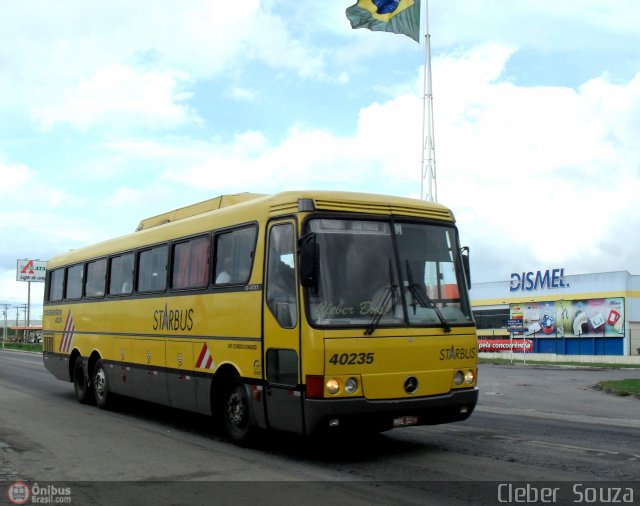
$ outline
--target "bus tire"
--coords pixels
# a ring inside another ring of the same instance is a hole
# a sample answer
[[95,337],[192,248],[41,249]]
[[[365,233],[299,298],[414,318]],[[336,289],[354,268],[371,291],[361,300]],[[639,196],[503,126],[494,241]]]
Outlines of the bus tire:
[[96,404],[101,409],[108,409],[112,403],[112,395],[109,391],[107,376],[102,360],[98,359],[93,367],[92,383]]
[[75,394],[78,400],[82,404],[90,404],[94,402],[93,392],[89,378],[85,373],[83,365],[83,359],[79,354],[75,359],[73,371],[73,378]]
[[246,444],[250,442],[255,430],[251,422],[250,404],[245,385],[240,379],[235,379],[228,384],[222,408],[223,425],[226,433],[230,439],[239,444]]

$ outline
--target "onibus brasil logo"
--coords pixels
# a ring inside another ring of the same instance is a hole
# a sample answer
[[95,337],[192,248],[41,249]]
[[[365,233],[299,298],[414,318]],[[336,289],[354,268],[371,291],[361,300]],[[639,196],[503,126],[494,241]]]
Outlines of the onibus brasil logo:
[[7,491],[7,496],[11,504],[21,505],[28,504],[71,504],[71,487],[60,487],[50,484],[45,486],[38,485],[38,483],[34,483],[30,485],[24,482],[18,481],[10,484]]

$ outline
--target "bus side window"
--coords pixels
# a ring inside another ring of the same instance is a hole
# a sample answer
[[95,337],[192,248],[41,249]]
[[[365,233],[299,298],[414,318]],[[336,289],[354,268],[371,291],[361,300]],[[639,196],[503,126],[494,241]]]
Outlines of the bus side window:
[[82,295],[84,264],[80,264],[67,268],[67,277],[65,299],[80,299]]
[[162,245],[147,250],[141,251],[138,260],[138,277],[137,292],[165,291],[167,278],[168,245]]
[[250,226],[228,232],[218,234],[215,239],[215,248],[216,256],[215,260],[214,285],[233,284],[246,284],[249,280],[255,251],[256,227]]
[[107,259],[102,259],[87,263],[87,277],[85,291],[85,297],[101,297],[105,294],[106,272]]
[[112,258],[110,261],[110,271],[109,294],[112,295],[117,295],[130,294],[132,290],[133,273],[134,257],[132,252]]
[[296,288],[294,265],[294,233],[292,224],[284,224],[272,227],[270,231],[269,243],[266,297],[267,306],[282,328],[294,328],[297,324]]
[[61,301],[63,297],[64,279],[64,268],[60,268],[55,270],[51,273],[50,282],[49,297],[49,301]]
[[272,348],[267,351],[266,363],[267,365],[267,380],[271,383],[294,386],[298,384],[298,356],[295,350],[283,349],[276,349]]
[[171,280],[171,289],[200,288],[204,287],[208,284],[209,274],[210,241],[208,236],[203,236],[173,245],[173,270]]

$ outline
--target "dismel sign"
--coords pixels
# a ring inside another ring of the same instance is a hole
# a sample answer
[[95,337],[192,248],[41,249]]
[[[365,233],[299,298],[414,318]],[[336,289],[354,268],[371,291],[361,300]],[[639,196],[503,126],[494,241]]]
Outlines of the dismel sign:
[[17,273],[16,280],[24,282],[44,282],[46,275],[46,261],[26,259],[17,259]]

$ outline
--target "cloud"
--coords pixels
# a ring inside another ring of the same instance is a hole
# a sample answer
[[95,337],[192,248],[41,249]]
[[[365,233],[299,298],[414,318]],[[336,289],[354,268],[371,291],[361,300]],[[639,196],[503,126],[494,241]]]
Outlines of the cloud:
[[255,101],[259,97],[259,93],[253,90],[243,87],[235,86],[229,90],[227,94],[232,98],[237,100],[248,101]]
[[[0,176],[2,196],[0,207],[0,230],[13,223],[18,223],[26,230],[31,230],[37,225],[37,221],[27,217],[32,213],[37,213],[50,207],[56,207],[62,203],[76,200],[65,189],[58,188],[42,177],[40,173],[21,163],[8,163],[0,160]],[[23,211],[24,204],[27,203],[27,211]]]
[[[486,46],[456,58],[435,62],[436,88],[436,151],[438,155],[438,187],[440,199],[457,210],[464,240],[477,246],[481,253],[474,258],[483,260],[479,269],[484,280],[502,279],[512,269],[540,267],[549,261],[572,265],[583,272],[599,272],[606,256],[608,268],[640,270],[640,263],[630,255],[613,256],[605,253],[625,235],[625,223],[638,222],[640,214],[632,196],[638,185],[639,154],[632,140],[639,135],[640,73],[628,83],[614,84],[601,75],[578,88],[516,86],[503,79],[496,70],[506,65],[511,52],[496,50],[496,46]],[[463,75],[468,86],[458,85]]]
[[[381,103],[375,103],[359,112],[357,132],[353,135],[337,135],[328,130],[308,125],[294,125],[279,139],[270,138],[263,132],[252,130],[237,133],[230,141],[216,138],[207,141],[185,138],[166,138],[161,141],[137,140],[109,143],[102,147],[112,151],[111,157],[140,160],[144,164],[163,169],[157,184],[164,187],[186,186],[191,191],[208,191],[214,194],[243,191],[270,192],[285,189],[316,188],[405,193],[410,188],[416,188],[418,183],[420,152],[420,110],[416,109],[417,97],[408,95]],[[414,172],[407,178],[408,171]]]
[[[201,160],[180,172],[169,170],[164,173],[165,179],[187,185],[219,192],[229,189],[233,191],[247,191],[247,188],[275,191],[279,188],[294,188],[314,186],[321,184],[344,184],[358,178],[358,166],[361,178],[363,165],[347,140],[333,135],[327,131],[315,128],[292,127],[284,138],[279,143],[272,143],[260,132],[246,132],[236,135],[233,142],[227,145],[215,142],[210,144],[202,143],[198,144]],[[343,170],[330,170],[338,166]]]
[[170,128],[194,120],[194,113],[184,104],[195,81],[229,75],[244,67],[252,68],[258,62],[269,68],[290,72],[309,78],[325,75],[323,51],[293,35],[291,29],[273,10],[272,2],[249,0],[222,5],[205,0],[196,0],[183,4],[148,1],[128,2],[116,0],[96,11],[96,5],[80,2],[41,2],[37,5],[17,3],[2,12],[0,30],[6,43],[0,50],[4,78],[0,85],[0,109],[25,108],[42,127],[50,128],[63,122],[83,129],[109,119],[121,124],[131,121],[134,126],[156,124],[160,128]]
[[119,209],[124,207],[128,207],[145,199],[146,195],[142,189],[136,189],[128,187],[121,187],[113,194],[105,200],[105,206],[112,208]]
[[[118,219],[93,231],[87,224],[93,219],[79,210],[109,206],[111,217],[136,217],[124,227],[129,232],[139,218],[221,193],[243,191],[269,192],[297,188],[333,188],[419,196],[421,146],[422,78],[415,63],[389,66],[390,53],[399,59],[420,51],[413,42],[401,36],[350,30],[342,7],[321,6],[316,18],[283,15],[309,8],[274,0],[237,2],[222,7],[214,2],[199,0],[183,5],[115,0],[98,13],[85,3],[17,4],[0,19],[0,29],[12,45],[0,47],[5,78],[0,84],[0,110],[25,110],[48,136],[67,143],[66,158],[38,161],[55,175],[43,183],[34,177],[35,155],[10,157],[21,162],[0,162],[0,172],[10,189],[31,185],[42,197],[33,202],[29,223],[47,223],[40,228],[52,244],[88,240],[116,229]],[[501,271],[540,268],[522,262],[562,261],[587,270],[598,271],[597,259],[607,258],[608,265],[639,270],[638,260],[623,254],[616,260],[611,246],[624,236],[626,223],[639,223],[631,192],[637,190],[640,162],[636,144],[640,127],[640,74],[631,79],[594,74],[579,86],[525,86],[511,74],[510,62],[535,46],[542,53],[589,39],[600,18],[604,29],[632,37],[630,17],[639,7],[619,0],[604,8],[594,1],[564,3],[523,0],[496,8],[487,0],[472,4],[456,0],[432,8],[434,41],[440,48],[433,61],[436,156],[439,199],[456,212],[464,241],[483,254],[472,256],[483,276],[498,276]],[[235,134],[224,120],[228,111],[201,97],[232,97],[265,117],[270,91],[257,72],[266,68],[298,93],[311,80],[321,81],[311,92],[330,102],[337,83],[354,83],[344,92],[355,99],[339,104],[362,104],[356,124],[339,111],[325,123],[312,116],[304,117],[310,99],[291,96],[290,116],[300,119],[286,130],[261,130],[247,121]],[[572,17],[589,28],[565,42],[565,30],[556,29]],[[336,23],[341,38],[312,41]],[[405,79],[378,80],[373,74],[391,73],[402,67]],[[608,212],[612,202],[621,207],[618,215]],[[464,48],[478,40],[493,42]],[[374,89],[378,102],[369,100]]]
[[[28,296],[28,282],[16,282],[16,259],[13,259],[13,268],[6,270],[0,270],[0,304],[9,304],[7,315],[8,324],[13,326],[13,322],[16,318],[16,310],[19,306],[18,319],[22,325],[24,321],[25,313],[22,307],[27,304]],[[31,285],[31,302],[30,321],[42,319],[42,303],[44,291],[44,283],[37,283],[33,282]],[[0,312],[0,325],[4,326],[4,319]],[[4,311],[5,307],[1,305],[0,309]]]
[[90,200],[85,196],[76,194],[54,184],[55,177],[47,178],[37,171],[22,164],[0,162],[0,180],[2,180],[2,200],[0,206],[0,234],[4,239],[0,244],[0,270],[15,268],[15,259],[20,258],[34,258],[47,259],[61,251],[95,240],[99,234],[94,223],[88,224],[86,214],[76,212],[80,209],[85,210]]
[[[635,141],[639,134],[640,74],[628,83],[611,83],[602,75],[576,89],[563,87],[519,86],[508,81],[503,72],[515,48],[491,44],[434,60],[437,173],[439,200],[452,208],[459,220],[463,241],[482,253],[473,257],[478,271],[474,279],[500,279],[513,269],[532,268],[550,262],[569,264],[584,271],[599,271],[598,258],[607,257],[609,268],[640,270],[640,263],[630,254],[616,259],[610,245],[619,243],[626,222],[639,223],[640,213],[634,202],[640,161]],[[239,135],[230,143],[199,143],[197,160],[192,159],[181,171],[166,170],[162,177],[173,182],[221,193],[228,191],[276,191],[283,188],[316,187],[377,191],[418,196],[419,178],[421,102],[419,95],[407,94],[361,109],[356,133],[342,137],[315,127],[295,126],[277,143],[257,131]]]
[[325,66],[324,51],[320,48],[312,50],[301,40],[292,38],[289,30],[281,17],[264,11],[254,22],[251,37],[244,41],[248,51],[248,55],[272,68],[292,71],[305,78],[311,78],[323,75]]
[[566,0],[560,3],[549,0],[521,0],[497,4],[492,0],[477,0],[471,3],[465,0],[450,0],[438,8],[430,8],[430,27],[438,42],[449,47],[468,47],[489,40],[500,43],[525,48],[536,48],[562,50],[588,47],[592,48],[607,42],[593,36],[596,30],[616,37],[627,36],[637,37],[637,30],[633,20],[640,17],[640,5],[633,0],[615,0],[605,5],[600,0]]
[[64,93],[60,101],[35,110],[33,114],[39,124],[45,129],[50,129],[58,123],[66,123],[81,129],[86,129],[96,124],[111,123],[129,127],[142,126],[153,129],[175,128],[188,123],[198,123],[199,119],[196,113],[183,103],[189,99],[192,94],[180,90],[182,81],[187,81],[184,75],[176,75],[151,71],[143,71],[122,65],[114,65],[107,68],[99,68],[89,79],[81,81],[78,85]]
[[24,191],[28,190],[30,182],[34,179],[34,173],[26,166],[22,164],[10,164],[3,162],[0,158],[0,181],[2,181],[3,198],[9,197],[16,191],[22,190]]

